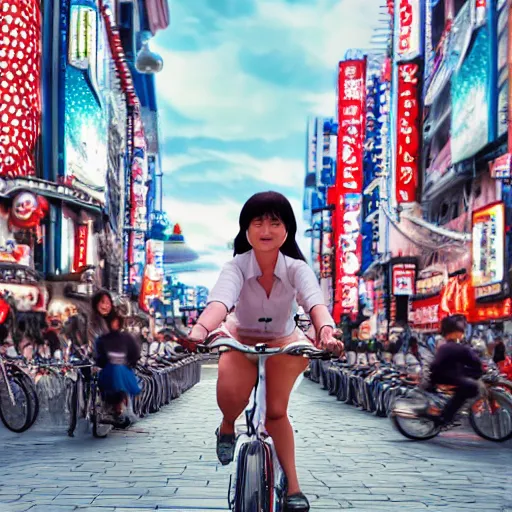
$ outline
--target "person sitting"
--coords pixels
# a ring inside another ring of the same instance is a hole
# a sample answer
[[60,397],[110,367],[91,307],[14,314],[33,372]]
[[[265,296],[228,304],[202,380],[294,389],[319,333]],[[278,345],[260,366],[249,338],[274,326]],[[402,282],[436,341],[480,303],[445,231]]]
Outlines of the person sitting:
[[493,360],[497,366],[501,374],[505,376],[508,380],[512,380],[512,358],[506,354],[505,344],[500,340],[496,342],[494,349]]
[[103,400],[114,409],[114,422],[123,426],[128,426],[130,422],[127,418],[123,418],[123,412],[129,397],[138,395],[141,391],[134,372],[132,368],[137,364],[141,354],[140,346],[130,333],[122,332],[123,320],[121,316],[113,314],[109,320],[110,331],[97,339],[95,346],[95,359],[97,366],[103,369],[100,373],[98,382],[102,395]]
[[466,400],[475,397],[479,394],[479,387],[478,380],[482,375],[483,371],[481,362],[479,358],[469,345],[462,344],[465,335],[466,325],[466,319],[458,314],[443,319],[441,323],[441,333],[446,341],[437,351],[430,367],[430,384],[432,389],[439,385],[449,385],[455,387],[455,392],[444,408],[440,415],[434,419],[435,423],[441,426],[452,422],[456,414]]

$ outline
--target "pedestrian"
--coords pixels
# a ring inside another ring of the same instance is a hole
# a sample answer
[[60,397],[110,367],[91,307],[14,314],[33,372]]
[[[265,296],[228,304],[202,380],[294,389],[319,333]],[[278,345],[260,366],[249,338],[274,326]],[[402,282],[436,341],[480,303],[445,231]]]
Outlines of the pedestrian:
[[109,332],[109,322],[114,315],[116,314],[111,293],[104,289],[102,289],[95,293],[91,300],[92,314],[88,324],[88,341],[94,343],[97,338],[105,333]]
[[113,408],[115,423],[126,426],[130,423],[123,416],[124,407],[128,405],[129,398],[138,395],[141,391],[133,369],[139,360],[141,355],[140,346],[130,333],[122,332],[123,318],[115,313],[108,321],[109,332],[100,336],[96,341],[94,358],[97,366],[102,368],[98,381],[103,400]]
[[[191,331],[190,338],[195,342],[203,342],[211,332],[219,327],[232,307],[236,304],[236,311],[226,319],[225,326],[233,337],[243,343],[253,345],[263,342],[272,347],[281,347],[300,340],[307,341],[306,337],[296,325],[294,319],[298,303],[310,317],[315,328],[318,347],[340,353],[344,345],[333,337],[335,324],[324,302],[324,296],[313,271],[308,265],[295,240],[297,226],[292,207],[284,196],[275,192],[266,192],[253,195],[243,207],[239,219],[240,230],[234,242],[234,259],[225,265],[216,284],[211,292],[205,309]],[[266,427],[274,442],[279,460],[287,478],[288,492],[285,502],[286,511],[309,511],[309,502],[300,489],[295,463],[294,435],[287,413],[289,397],[297,379],[305,370],[309,363],[303,358],[284,355],[268,359],[266,363],[267,410]],[[223,420],[217,431],[217,456],[223,465],[230,463],[233,459],[236,440],[235,421],[246,407],[257,378],[257,362],[237,351],[227,351],[220,356],[218,373],[217,396],[219,406],[223,414]]]

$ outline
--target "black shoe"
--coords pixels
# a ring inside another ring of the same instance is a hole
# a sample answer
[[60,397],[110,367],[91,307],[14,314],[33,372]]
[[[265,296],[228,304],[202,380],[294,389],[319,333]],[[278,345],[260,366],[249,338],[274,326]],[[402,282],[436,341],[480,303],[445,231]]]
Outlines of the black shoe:
[[227,465],[233,461],[234,455],[236,438],[235,434],[220,434],[220,428],[216,429],[217,442],[216,449],[217,455],[219,462],[223,465]]
[[303,493],[298,493],[296,494],[287,496],[285,502],[285,512],[308,512],[310,509],[310,505],[308,500]]

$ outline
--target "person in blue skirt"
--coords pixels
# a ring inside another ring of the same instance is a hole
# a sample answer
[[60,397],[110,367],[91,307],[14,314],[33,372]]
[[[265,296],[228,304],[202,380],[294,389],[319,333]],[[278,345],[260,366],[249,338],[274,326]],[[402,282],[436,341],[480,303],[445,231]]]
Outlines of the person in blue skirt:
[[122,331],[123,325],[123,318],[115,312],[108,320],[109,332],[98,337],[95,344],[95,362],[101,369],[98,382],[102,395],[103,400],[113,408],[115,422],[125,423],[123,416],[124,409],[128,404],[129,397],[138,395],[141,391],[135,374],[133,370],[141,355],[141,347],[130,333]]

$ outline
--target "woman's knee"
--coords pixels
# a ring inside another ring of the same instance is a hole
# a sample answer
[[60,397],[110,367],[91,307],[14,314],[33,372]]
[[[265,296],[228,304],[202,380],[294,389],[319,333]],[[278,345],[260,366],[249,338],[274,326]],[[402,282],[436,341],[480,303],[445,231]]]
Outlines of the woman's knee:
[[287,416],[288,404],[288,399],[281,400],[273,400],[267,403],[266,414],[266,419],[272,421],[277,421]]
[[244,403],[248,402],[251,392],[255,384],[256,378],[256,368],[244,355],[236,352],[223,353],[219,361],[219,365],[217,385],[217,391],[218,401],[226,404],[233,403]]

